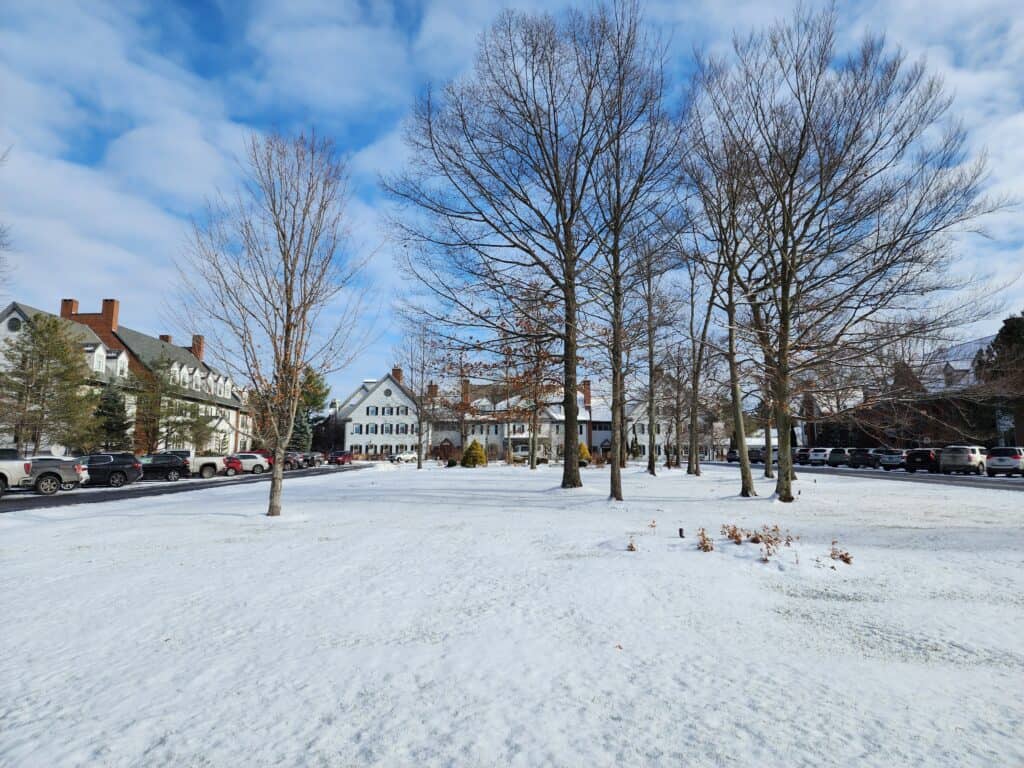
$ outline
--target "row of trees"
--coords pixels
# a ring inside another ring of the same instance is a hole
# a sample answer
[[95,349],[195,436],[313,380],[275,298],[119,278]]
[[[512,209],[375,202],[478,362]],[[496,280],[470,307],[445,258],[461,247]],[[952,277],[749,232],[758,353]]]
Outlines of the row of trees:
[[[72,338],[68,324],[56,317],[40,314],[29,320],[18,334],[5,341],[0,369],[0,432],[11,435],[19,451],[37,453],[45,446],[59,444],[84,453],[96,449],[153,452],[160,446],[189,443],[201,448],[209,444],[215,433],[214,419],[201,413],[199,406],[182,399],[184,390],[171,382],[169,375],[170,362],[160,363],[144,376],[133,376],[122,384],[98,384],[87,366],[80,345]],[[127,398],[132,402],[134,419],[129,413]]]
[[[610,380],[614,433],[610,495],[622,499],[623,430],[628,376],[641,376],[650,420],[658,415],[659,372],[671,371],[687,402],[677,404],[677,430],[688,424],[689,472],[699,472],[696,432],[707,379],[724,382],[741,456],[741,493],[754,494],[742,423],[753,398],[760,401],[779,438],[778,498],[793,501],[790,443],[794,403],[805,395],[848,397],[914,343],[940,343],[944,331],[959,324],[968,303],[952,275],[953,237],[1000,204],[981,195],[985,160],[966,157],[965,136],[939,79],[871,33],[847,53],[838,50],[836,13],[798,10],[792,19],[736,37],[730,54],[684,62],[694,76],[686,83],[670,83],[665,45],[645,26],[637,3],[626,0],[557,16],[506,11],[481,37],[472,73],[422,97],[405,131],[413,159],[406,171],[383,181],[402,211],[394,220],[396,237],[404,243],[402,265],[418,287],[408,314],[443,331],[446,343],[501,358],[506,348],[541,344],[559,363],[568,456],[577,451],[577,372],[583,355]],[[564,462],[562,487],[580,486],[578,466]]]

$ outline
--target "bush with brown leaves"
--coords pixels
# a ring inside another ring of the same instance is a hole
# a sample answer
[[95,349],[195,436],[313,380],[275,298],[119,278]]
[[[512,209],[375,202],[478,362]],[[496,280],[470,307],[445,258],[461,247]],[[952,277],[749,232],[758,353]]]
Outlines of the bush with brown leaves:
[[838,547],[838,540],[832,540],[830,554],[831,560],[839,560],[848,565],[852,564],[852,555],[847,551],[843,550]]
[[697,545],[700,550],[704,552],[710,552],[714,550],[714,542],[707,534],[706,530],[704,528],[700,528],[698,532],[698,538]]

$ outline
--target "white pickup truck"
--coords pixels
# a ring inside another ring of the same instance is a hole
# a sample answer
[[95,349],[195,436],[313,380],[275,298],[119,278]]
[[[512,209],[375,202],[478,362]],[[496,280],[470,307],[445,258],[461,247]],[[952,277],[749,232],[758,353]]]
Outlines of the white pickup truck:
[[27,479],[31,473],[31,462],[22,458],[15,459],[0,459],[0,495],[2,495],[7,488],[16,488],[20,486],[23,480]]
[[192,451],[184,450],[170,450],[162,452],[177,455],[187,460],[189,464],[189,472],[191,477],[200,477],[204,479],[212,478],[225,469],[224,456],[194,456]]

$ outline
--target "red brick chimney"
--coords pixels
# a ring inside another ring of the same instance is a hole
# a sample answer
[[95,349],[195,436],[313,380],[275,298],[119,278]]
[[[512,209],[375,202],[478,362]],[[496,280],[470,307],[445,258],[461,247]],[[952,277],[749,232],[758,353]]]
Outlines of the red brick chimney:
[[79,302],[75,299],[63,299],[61,303],[61,317],[85,325],[98,335],[109,348],[117,350],[124,349],[123,345],[116,335],[118,329],[119,303],[117,299],[103,299],[101,311],[97,313],[85,313],[79,312]]
[[205,340],[203,335],[194,334],[192,337],[192,343],[190,349],[193,355],[201,362],[204,360],[205,346]]
[[168,334],[160,334],[159,337],[160,341],[170,344],[172,343],[172,336]]
[[400,384],[404,383],[403,382],[403,372],[401,367],[393,367],[391,374],[394,379]]
[[116,332],[118,328],[119,305],[119,301],[115,299],[103,299],[100,315],[104,323],[104,327],[112,332]]
[[461,380],[461,400],[463,405],[468,406],[470,403],[470,383],[468,377]]
[[591,381],[588,379],[580,382],[583,396],[583,407],[589,409],[591,406]]
[[436,399],[438,395],[438,386],[435,382],[430,382],[427,387],[427,397],[432,399]]

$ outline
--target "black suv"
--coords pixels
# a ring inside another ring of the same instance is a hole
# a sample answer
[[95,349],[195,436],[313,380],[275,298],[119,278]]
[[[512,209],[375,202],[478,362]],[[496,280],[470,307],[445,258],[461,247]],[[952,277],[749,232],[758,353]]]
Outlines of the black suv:
[[810,464],[810,447],[803,447],[798,449],[797,448],[794,458],[794,462],[799,465],[806,465]]
[[150,480],[155,479],[162,479],[170,482],[174,482],[183,477],[189,477],[190,473],[188,460],[174,453],[159,453],[145,456],[140,460],[142,467],[142,479]]
[[937,473],[940,468],[940,463],[941,449],[922,448],[907,451],[905,459],[905,468],[907,472],[913,473],[919,470],[925,470],[931,473]]
[[879,456],[874,453],[871,448],[853,448],[849,454],[848,465],[852,468],[866,467],[873,468],[878,468],[879,464]]
[[141,478],[143,474],[142,464],[134,454],[126,452],[92,454],[83,458],[82,462],[87,466],[89,473],[88,485],[106,485],[117,487],[132,483]]

